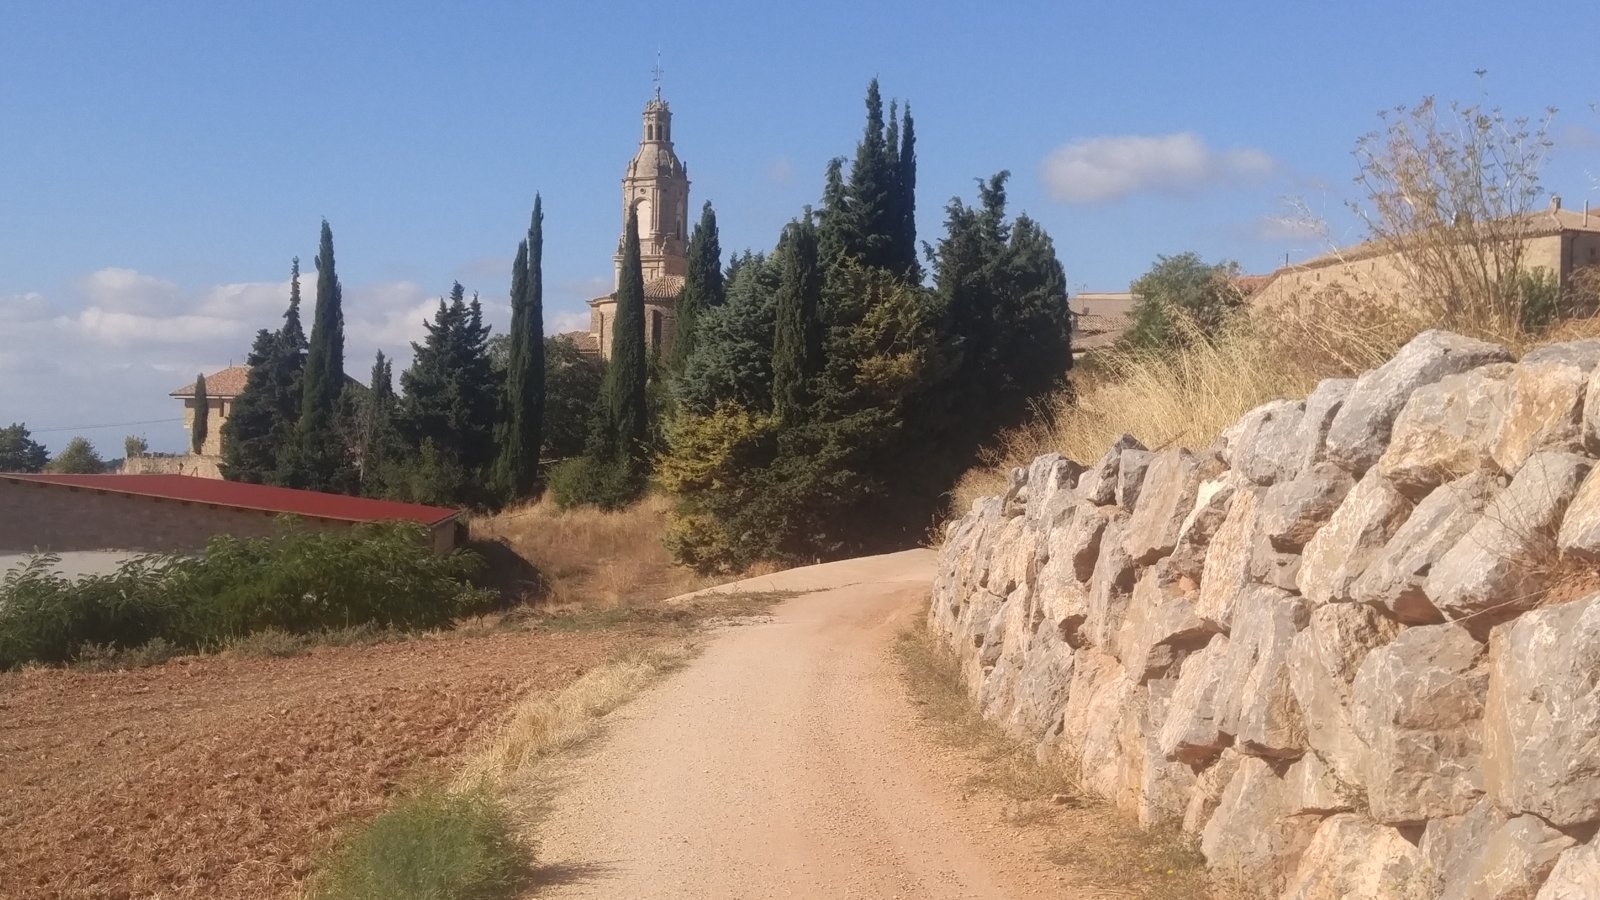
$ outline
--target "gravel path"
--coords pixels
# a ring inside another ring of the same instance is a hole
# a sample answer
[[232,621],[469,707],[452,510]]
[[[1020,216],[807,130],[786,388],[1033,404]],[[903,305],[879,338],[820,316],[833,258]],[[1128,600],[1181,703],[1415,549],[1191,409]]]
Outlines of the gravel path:
[[993,808],[961,797],[962,774],[927,740],[898,684],[889,647],[894,637],[924,613],[934,560],[931,552],[916,551],[766,577],[752,589],[828,589],[787,600],[769,623],[728,628],[695,663],[620,711],[598,747],[560,772],[549,812],[539,830],[539,898],[992,898],[1028,896],[1089,896],[1064,883],[1062,871],[1041,861],[1030,840],[1004,825]]

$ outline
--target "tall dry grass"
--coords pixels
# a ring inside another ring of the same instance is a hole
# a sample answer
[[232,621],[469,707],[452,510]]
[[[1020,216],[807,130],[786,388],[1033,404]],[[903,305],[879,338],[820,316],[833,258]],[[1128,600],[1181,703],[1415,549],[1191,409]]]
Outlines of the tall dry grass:
[[587,506],[563,510],[548,499],[472,520],[470,527],[475,540],[499,541],[538,572],[537,586],[530,586],[528,600],[550,605],[582,604],[611,607],[653,602],[707,586],[710,581],[674,563],[661,541],[668,527],[670,504],[666,498],[652,495],[625,509],[610,512]]
[[1056,452],[1087,466],[1122,434],[1131,434],[1149,448],[1207,446],[1248,410],[1271,400],[1305,396],[1322,378],[1354,376],[1383,364],[1409,340],[1428,328],[1443,328],[1505,345],[1520,353],[1539,345],[1600,336],[1600,317],[1568,319],[1536,332],[1526,331],[1513,319],[1478,316],[1443,322],[1395,300],[1333,291],[1296,299],[1292,304],[1239,316],[1219,334],[1205,335],[1190,329],[1182,346],[1156,351],[1115,347],[1092,353],[1072,375],[1073,387],[1042,402],[1032,422],[1000,435],[977,467],[967,473],[954,490],[952,513],[963,514],[975,499],[1005,492],[1009,470],[1045,453]]

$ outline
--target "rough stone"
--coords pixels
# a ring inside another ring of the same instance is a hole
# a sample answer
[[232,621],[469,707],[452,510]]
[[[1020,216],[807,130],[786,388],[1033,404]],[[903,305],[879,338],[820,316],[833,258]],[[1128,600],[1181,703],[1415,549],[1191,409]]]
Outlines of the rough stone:
[[1496,629],[1491,637],[1484,735],[1485,781],[1491,795],[1503,809],[1519,813],[1533,813],[1561,828],[1600,821],[1600,597],[1599,593],[1583,600],[1529,612],[1514,622]]
[[1304,722],[1290,683],[1288,663],[1295,635],[1308,624],[1312,606],[1302,597],[1268,586],[1256,585],[1244,590],[1238,602],[1227,667],[1222,675],[1222,687],[1226,695],[1220,727],[1224,733],[1233,735],[1238,749],[1245,754],[1282,759],[1298,757],[1305,749]]
[[1592,900],[1600,896],[1600,841],[1592,840],[1584,846],[1571,848],[1563,852],[1537,895],[1535,900]]
[[1125,549],[1137,565],[1147,565],[1168,554],[1176,547],[1180,531],[1195,504],[1196,492],[1199,487],[1199,462],[1194,455],[1180,448],[1173,448],[1154,454],[1145,472],[1137,506],[1131,515],[1125,539]]
[[1356,482],[1342,469],[1329,463],[1318,463],[1291,480],[1278,482],[1266,491],[1261,504],[1261,532],[1274,549],[1283,552],[1297,552],[1327,523]]
[[1345,812],[1323,820],[1305,850],[1294,877],[1282,896],[1283,900],[1346,900],[1351,897],[1366,900],[1417,900],[1426,877],[1420,851],[1394,828],[1377,824],[1360,815]]
[[1519,470],[1506,490],[1497,495],[1470,529],[1434,564],[1424,585],[1426,595],[1448,620],[1459,622],[1481,638],[1493,627],[1536,605],[1547,582],[1550,563],[1555,557],[1558,531],[1564,512],[1593,463],[1582,456],[1555,451],[1540,451]]
[[1185,833],[1198,835],[1204,828],[1216,809],[1227,786],[1237,771],[1242,756],[1231,748],[1222,751],[1216,761],[1198,773],[1185,810],[1181,827]]
[[1550,827],[1535,816],[1527,815],[1511,819],[1489,834],[1476,858],[1454,872],[1447,873],[1440,894],[1441,900],[1519,900],[1534,895],[1550,874],[1563,852],[1577,844],[1574,839]]
[[1326,525],[1320,529],[1304,548],[1298,582],[1301,593],[1317,604],[1351,600],[1353,585],[1409,515],[1413,505],[1377,471],[1367,473],[1350,491]]
[[1089,582],[1094,572],[1095,564],[1099,557],[1102,538],[1107,523],[1122,516],[1121,512],[1114,507],[1096,506],[1081,502],[1075,509],[1072,517],[1065,527],[1054,531],[1048,536],[1050,560],[1059,558],[1069,566],[1072,576],[1081,583]]
[[1305,400],[1304,409],[1295,443],[1300,449],[1300,454],[1291,471],[1285,471],[1285,477],[1299,477],[1326,459],[1326,437],[1333,420],[1355,383],[1355,379],[1326,379],[1321,381]]
[[1561,551],[1592,562],[1600,561],[1600,469],[1593,469],[1585,478],[1564,514],[1558,534],[1558,546]]
[[1353,683],[1362,663],[1370,651],[1391,641],[1400,628],[1368,607],[1355,604],[1331,604],[1314,609],[1307,627],[1296,635],[1289,662],[1290,683],[1303,718],[1308,746],[1332,771],[1335,777],[1348,784],[1359,785],[1364,782],[1369,748],[1357,734],[1353,722]]
[[1600,358],[1600,341],[1589,340],[1542,348],[1529,353],[1517,367],[1510,382],[1511,398],[1493,445],[1494,458],[1503,471],[1514,472],[1536,451],[1551,449],[1580,453],[1583,448],[1583,412],[1588,381]]
[[1220,477],[1203,481],[1197,486],[1194,504],[1181,524],[1174,549],[1169,559],[1176,571],[1198,581],[1202,576],[1207,554],[1214,537],[1226,518],[1234,492],[1243,477],[1230,473]]
[[1357,735],[1368,749],[1364,778],[1372,818],[1387,825],[1407,825],[1466,812],[1483,793],[1480,735],[1488,677],[1484,646],[1453,624],[1405,628],[1393,641],[1370,652],[1360,666],[1352,688],[1354,702],[1352,720]]
[[1220,630],[1226,631],[1231,628],[1234,606],[1239,594],[1251,581],[1251,564],[1259,517],[1260,488],[1240,488],[1234,492],[1225,518],[1209,544],[1202,573],[1196,613]]
[[1129,448],[1122,451],[1118,466],[1114,498],[1117,505],[1125,511],[1133,511],[1138,501],[1145,476],[1153,454],[1146,450],[1137,448]]
[[1118,640],[1118,655],[1131,679],[1144,681],[1171,676],[1176,677],[1178,665],[1188,654],[1204,646],[1216,632],[1216,628],[1195,616],[1193,602],[1194,593],[1182,578],[1173,578],[1170,567],[1158,564],[1146,569],[1137,581]]
[[1266,403],[1247,413],[1227,434],[1233,468],[1258,485],[1270,485],[1281,479],[1293,476],[1293,471],[1300,459],[1302,447],[1298,442],[1305,404],[1302,400],[1277,400]]
[[1457,479],[1439,487],[1422,500],[1352,586],[1351,595],[1356,601],[1378,606],[1404,624],[1432,624],[1444,621],[1444,617],[1428,598],[1423,583],[1437,561],[1469,531],[1485,507],[1504,486],[1503,478],[1480,472]]
[[1492,834],[1498,830],[1508,821],[1508,817],[1497,809],[1488,797],[1480,799],[1465,815],[1431,818],[1424,828],[1419,845],[1428,879],[1424,896],[1437,897],[1445,883],[1451,880],[1462,881]]
[[1225,790],[1217,808],[1202,831],[1201,850],[1210,867],[1234,874],[1265,889],[1270,896],[1277,896],[1296,869],[1302,854],[1317,829],[1321,817],[1312,815],[1291,815],[1287,786],[1266,761],[1252,757],[1244,757]]
[[1121,456],[1125,449],[1144,449],[1143,445],[1130,435],[1124,434],[1114,443],[1099,460],[1082,474],[1077,485],[1077,491],[1081,499],[1085,502],[1097,505],[1108,505],[1115,502]]
[[1395,419],[1417,388],[1448,376],[1493,363],[1511,361],[1511,355],[1505,348],[1442,331],[1430,330],[1417,336],[1384,365],[1360,376],[1350,390],[1329,428],[1326,438],[1327,457],[1354,474],[1363,473],[1377,461],[1387,445]]
[[1075,652],[1059,636],[1051,622],[1040,622],[1036,627],[1034,636],[1020,661],[1020,668],[1013,690],[1014,696],[1006,724],[1007,730],[1024,739],[1036,742],[1057,725],[1070,688]]
[[1224,734],[1219,727],[1227,698],[1222,679],[1228,667],[1229,639],[1221,634],[1212,637],[1205,647],[1184,659],[1160,732],[1159,749],[1164,757],[1198,767],[1207,765],[1232,743],[1231,735]]
[[1364,806],[1364,797],[1359,787],[1348,783],[1339,778],[1326,763],[1314,753],[1307,753],[1289,766],[1284,777],[1290,791],[1291,811],[1296,814],[1305,813],[1329,814],[1356,810]]
[[1249,579],[1252,583],[1270,586],[1289,592],[1297,592],[1299,571],[1302,563],[1302,556],[1292,552],[1281,552],[1274,549],[1266,538],[1258,533],[1249,563]]
[[1377,463],[1377,469],[1404,494],[1419,499],[1446,480],[1479,471],[1499,473],[1492,447],[1512,404],[1512,383],[1517,367],[1510,364],[1495,364],[1441,379],[1436,383],[1416,389],[1394,423],[1391,441]]
[[1121,628],[1138,571],[1124,549],[1123,537],[1126,527],[1126,519],[1118,518],[1108,523],[1100,545],[1100,553],[1089,586],[1087,616],[1083,625],[1083,635],[1088,642],[1109,652],[1115,650],[1115,639]]

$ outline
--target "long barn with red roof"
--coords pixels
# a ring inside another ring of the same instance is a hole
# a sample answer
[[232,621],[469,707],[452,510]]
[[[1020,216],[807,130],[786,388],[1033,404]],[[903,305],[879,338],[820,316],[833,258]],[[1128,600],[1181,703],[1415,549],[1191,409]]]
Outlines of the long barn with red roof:
[[128,475],[0,474],[0,552],[119,550],[150,552],[198,552],[214,536],[256,537],[274,533],[283,517],[294,517],[306,527],[333,529],[380,521],[412,522],[426,529],[435,552],[447,552],[465,541],[465,525],[456,509],[179,475],[144,474]]

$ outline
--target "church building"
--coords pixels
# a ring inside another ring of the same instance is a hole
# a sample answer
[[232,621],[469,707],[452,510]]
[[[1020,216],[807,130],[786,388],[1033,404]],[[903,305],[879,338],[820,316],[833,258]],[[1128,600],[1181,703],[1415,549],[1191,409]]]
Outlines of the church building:
[[[684,284],[687,267],[689,181],[686,167],[674,152],[671,109],[662,98],[659,87],[644,109],[641,140],[637,153],[628,164],[622,182],[622,219],[624,235],[629,207],[637,211],[644,292],[647,349],[665,354],[671,348],[676,320],[676,303]],[[589,300],[591,330],[568,335],[584,352],[610,358],[616,302],[614,293]],[[620,285],[623,251],[620,237],[614,259],[614,291]]]

